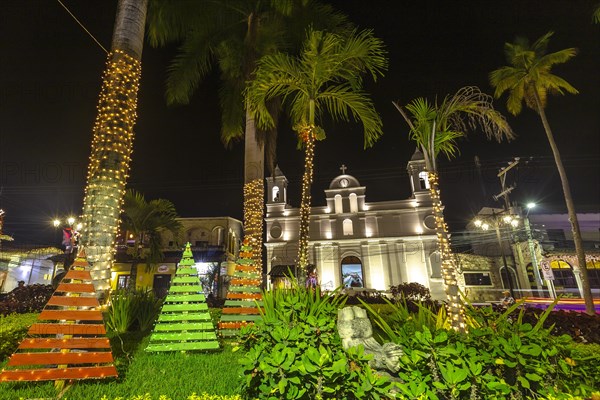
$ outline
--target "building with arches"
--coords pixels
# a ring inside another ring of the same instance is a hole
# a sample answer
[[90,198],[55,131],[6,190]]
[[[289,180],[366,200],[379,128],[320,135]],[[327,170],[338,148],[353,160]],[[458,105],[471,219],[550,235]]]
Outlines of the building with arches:
[[[328,188],[324,192],[324,203],[312,202],[310,223],[309,261],[316,266],[321,287],[330,290],[340,286],[359,289],[389,290],[390,286],[408,282],[417,282],[429,288],[434,298],[443,299],[444,294],[432,206],[423,155],[417,149],[407,165],[412,191],[411,198],[377,202],[367,202],[366,189],[356,177],[346,173],[346,166],[341,167],[342,174],[333,178]],[[272,177],[267,178],[266,225],[266,272],[280,271],[283,266],[293,265],[297,255],[300,217],[299,209],[291,206],[287,197],[288,180],[277,167]]]
[[[149,269],[143,262],[137,265],[137,277],[136,288],[153,288],[157,294],[165,294],[176,271],[177,264],[181,259],[182,249],[187,242],[191,243],[195,261],[202,282],[206,292],[213,291],[216,296],[224,297],[226,293],[228,278],[232,273],[239,251],[243,228],[241,221],[230,217],[192,217],[190,218],[177,218],[182,227],[178,237],[167,231],[161,232],[161,246],[164,257],[163,261]],[[125,240],[117,248],[116,261],[112,269],[111,281],[113,289],[127,287],[131,275],[132,259],[128,247],[132,246],[135,241]],[[121,237],[128,238],[129,234],[125,232]],[[213,282],[205,282],[210,277]]]

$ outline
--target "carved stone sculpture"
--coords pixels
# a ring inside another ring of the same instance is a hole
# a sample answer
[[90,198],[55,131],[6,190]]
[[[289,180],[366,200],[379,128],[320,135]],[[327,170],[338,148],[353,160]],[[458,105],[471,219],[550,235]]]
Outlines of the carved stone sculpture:
[[338,332],[341,338],[344,349],[361,345],[365,348],[365,353],[374,355],[373,359],[368,363],[372,368],[388,375],[385,370],[395,373],[399,371],[400,367],[399,364],[400,358],[403,354],[402,348],[398,345],[394,343],[379,344],[373,337],[373,331],[371,323],[367,316],[366,310],[355,306],[349,306],[338,311],[338,321],[337,319]]

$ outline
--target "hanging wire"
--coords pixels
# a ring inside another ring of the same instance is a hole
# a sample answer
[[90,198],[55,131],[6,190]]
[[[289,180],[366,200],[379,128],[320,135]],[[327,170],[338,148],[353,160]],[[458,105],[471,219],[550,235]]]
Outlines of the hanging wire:
[[104,52],[108,54],[108,52],[106,49],[85,27],[75,16],[61,1],[62,0],[57,0],[58,2],[71,16],[80,26],[100,47]]

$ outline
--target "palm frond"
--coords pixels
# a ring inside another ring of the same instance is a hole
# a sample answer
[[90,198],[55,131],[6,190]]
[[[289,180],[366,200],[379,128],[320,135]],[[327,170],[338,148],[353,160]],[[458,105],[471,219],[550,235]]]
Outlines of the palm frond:
[[198,87],[202,79],[207,75],[211,68],[214,52],[210,42],[205,41],[200,37],[190,37],[185,40],[171,64],[168,68],[168,75],[166,85],[166,96],[168,104],[188,104],[193,94]]
[[544,55],[539,58],[536,63],[536,67],[541,69],[546,68],[550,69],[553,65],[565,63],[577,55],[578,51],[576,48],[568,48],[559,51]]
[[350,86],[342,84],[337,86],[330,86],[317,96],[317,102],[322,102],[325,108],[334,120],[341,120],[348,121],[350,113],[355,121],[362,123],[364,134],[364,148],[371,147],[383,133],[381,119],[374,106],[373,102],[365,93],[352,90]]
[[515,43],[505,43],[505,52],[510,66],[505,66],[493,71],[489,75],[491,85],[495,88],[495,97],[499,97],[508,90],[507,107],[510,113],[516,115],[521,112],[523,102],[530,108],[539,112],[538,107],[545,107],[548,94],[562,94],[566,93],[576,94],[577,90],[563,79],[551,73],[551,69],[554,65],[567,62],[577,54],[577,50],[573,48],[564,49],[547,55],[547,48],[553,32],[549,32],[538,39],[530,46],[527,40],[520,40]]

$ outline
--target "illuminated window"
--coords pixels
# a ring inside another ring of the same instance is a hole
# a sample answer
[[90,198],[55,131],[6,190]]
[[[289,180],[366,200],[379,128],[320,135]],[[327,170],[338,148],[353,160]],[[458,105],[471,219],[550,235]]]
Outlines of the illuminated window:
[[279,199],[280,191],[278,186],[274,186],[272,189],[272,200],[273,202],[277,202],[281,201]]
[[430,187],[428,177],[428,173],[425,171],[421,171],[419,174],[419,178],[420,188],[422,190],[431,188]]
[[130,275],[126,274],[128,275],[119,275],[118,278],[117,285],[117,289],[126,289],[128,286],[130,278]]
[[349,235],[353,235],[353,224],[351,220],[349,219],[345,219],[343,222],[343,235],[345,236]]
[[350,207],[350,211],[351,213],[355,213],[358,212],[357,196],[355,193],[351,193],[349,196]]
[[335,204],[334,205],[335,209],[335,213],[341,213],[343,212],[342,199],[341,195],[337,194],[336,196],[335,194],[334,200]]

